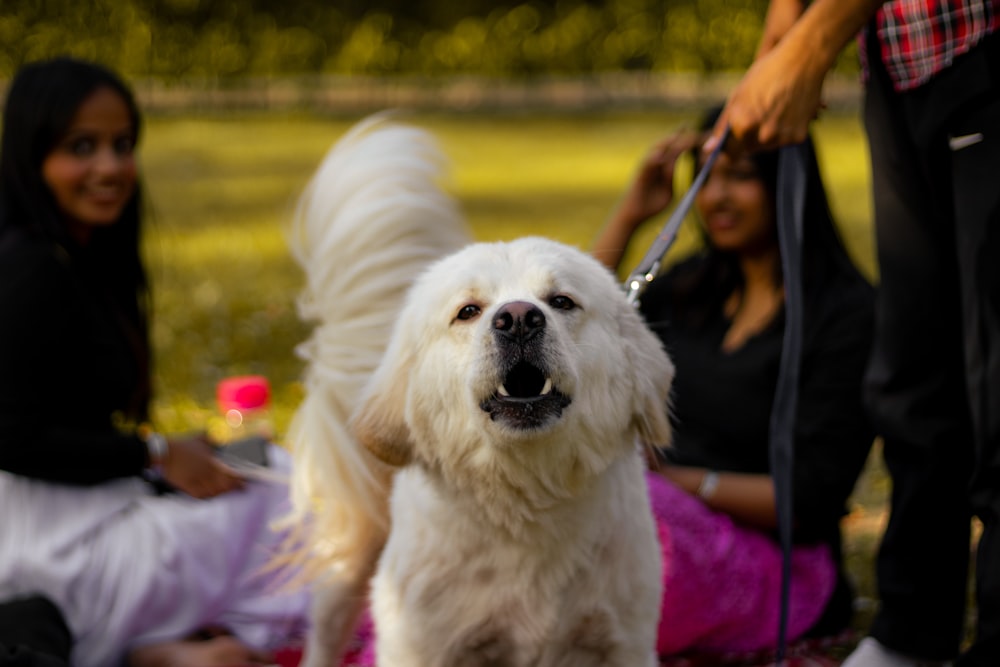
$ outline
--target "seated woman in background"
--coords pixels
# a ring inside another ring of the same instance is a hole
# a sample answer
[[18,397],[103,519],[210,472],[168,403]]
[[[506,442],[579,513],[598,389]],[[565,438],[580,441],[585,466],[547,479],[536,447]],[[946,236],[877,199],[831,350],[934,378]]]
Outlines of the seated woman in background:
[[[287,511],[287,487],[279,482],[244,479],[215,456],[207,437],[168,437],[139,428],[149,417],[151,376],[146,275],[140,255],[141,206],[135,154],[141,119],[131,93],[115,74],[99,66],[69,58],[25,65],[11,83],[5,105],[0,150],[0,527],[0,603],[14,613],[0,614],[0,663],[7,652],[37,652],[39,665],[54,657],[81,667],[110,667],[122,664],[206,667],[268,661],[266,650],[303,632],[308,604],[307,594],[278,588],[276,572],[262,573],[281,537],[269,529],[269,521]],[[61,647],[33,645],[32,637],[59,636],[67,627],[72,640],[71,656]],[[269,449],[272,468],[287,469],[288,456],[275,446]],[[59,625],[50,605],[36,601],[51,601],[66,623],[47,632],[32,625]],[[160,495],[148,481],[154,478],[177,492]],[[196,632],[213,636],[203,641],[183,641]]]
[[[665,593],[660,624],[660,652],[667,655],[689,651],[748,651],[773,647],[777,638],[782,556],[776,537],[776,505],[769,461],[769,420],[777,382],[783,336],[784,293],[775,215],[777,152],[738,157],[721,154],[695,201],[705,239],[704,249],[655,279],[641,298],[641,311],[677,365],[670,411],[675,436],[648,482],[663,544]],[[842,570],[840,520],[875,436],[862,406],[860,389],[873,331],[873,289],[851,262],[836,232],[810,141],[803,247],[804,334],[794,446],[795,466],[793,486],[794,549],[789,638],[834,634],[850,625],[853,595]],[[642,222],[666,209],[671,200],[675,162],[684,152],[696,150],[718,115],[715,111],[702,120],[700,133],[679,133],[655,147],[594,247],[594,255],[615,271],[633,232]]]

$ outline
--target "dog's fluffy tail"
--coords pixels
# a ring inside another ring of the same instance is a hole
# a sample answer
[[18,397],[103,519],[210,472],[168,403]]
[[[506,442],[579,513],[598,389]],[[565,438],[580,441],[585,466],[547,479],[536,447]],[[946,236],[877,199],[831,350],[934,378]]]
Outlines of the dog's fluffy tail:
[[382,357],[409,284],[427,265],[467,244],[471,236],[455,202],[441,189],[446,163],[433,138],[423,130],[401,125],[380,114],[359,124],[333,146],[301,197],[289,231],[290,250],[304,270],[307,283],[298,303],[301,318],[317,323],[310,339],[300,346],[297,353],[307,362],[304,399],[289,425],[288,442],[293,452],[292,511],[288,524],[294,528],[300,563],[355,578],[375,565],[364,561],[376,556],[387,534],[387,499],[392,472],[359,445],[346,426],[364,385]]

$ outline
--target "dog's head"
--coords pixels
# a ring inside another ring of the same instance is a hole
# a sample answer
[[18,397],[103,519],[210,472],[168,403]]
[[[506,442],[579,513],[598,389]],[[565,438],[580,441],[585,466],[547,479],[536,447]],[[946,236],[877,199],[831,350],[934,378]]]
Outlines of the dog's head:
[[362,398],[354,423],[360,441],[382,460],[399,466],[415,461],[435,469],[462,467],[494,468],[513,458],[527,464],[543,455],[550,464],[597,473],[612,460],[635,447],[635,437],[653,445],[668,443],[667,398],[674,369],[661,345],[626,298],[611,274],[587,254],[554,241],[527,237],[510,243],[475,244],[436,263],[413,284],[386,354]]

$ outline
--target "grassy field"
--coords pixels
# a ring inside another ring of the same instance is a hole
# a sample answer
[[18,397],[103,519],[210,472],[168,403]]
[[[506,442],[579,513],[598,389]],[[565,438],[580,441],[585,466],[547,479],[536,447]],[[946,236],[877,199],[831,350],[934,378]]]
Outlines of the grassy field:
[[[279,431],[297,400],[299,367],[293,349],[309,333],[296,317],[294,301],[302,279],[284,246],[283,229],[297,197],[328,148],[352,124],[353,119],[257,116],[216,118],[161,117],[149,120],[141,150],[152,221],[147,247],[155,293],[158,413],[167,426],[188,428],[201,424],[211,405],[215,381],[231,373],[258,372],[270,377],[276,389]],[[695,119],[691,116],[619,115],[590,116],[411,116],[408,121],[434,131],[452,164],[451,188],[480,240],[508,239],[527,234],[542,234],[586,248],[601,226],[646,148],[656,139]],[[854,117],[826,117],[817,128],[819,148],[836,212],[850,250],[867,274],[874,275],[869,220],[868,170],[862,134]],[[625,266],[634,266],[659,224],[657,220],[634,245]],[[689,251],[695,235],[686,228],[671,254]]]
[[[154,284],[158,399],[155,407],[158,420],[168,430],[200,428],[215,415],[214,384],[227,375],[254,372],[269,376],[275,389],[274,418],[280,435],[301,396],[300,365],[293,348],[309,334],[295,314],[295,298],[302,280],[286,251],[282,230],[297,197],[328,148],[354,120],[310,117],[243,116],[222,118],[157,117],[149,120],[142,151],[153,222],[147,250]],[[434,132],[452,163],[451,187],[480,240],[495,240],[540,233],[587,249],[629,179],[637,162],[653,141],[697,119],[692,115],[632,114],[557,116],[417,115],[407,120]],[[862,130],[854,116],[826,115],[816,126],[816,139],[834,210],[849,250],[867,275],[875,274],[870,224],[868,164]],[[881,526],[887,484],[874,456],[856,495],[855,510],[848,519],[847,565],[858,581],[863,606],[872,601],[871,558]],[[624,265],[632,268],[662,220],[646,230]],[[672,252],[672,257],[690,250],[696,238],[690,221]],[[869,607],[859,615],[859,627],[868,619]]]

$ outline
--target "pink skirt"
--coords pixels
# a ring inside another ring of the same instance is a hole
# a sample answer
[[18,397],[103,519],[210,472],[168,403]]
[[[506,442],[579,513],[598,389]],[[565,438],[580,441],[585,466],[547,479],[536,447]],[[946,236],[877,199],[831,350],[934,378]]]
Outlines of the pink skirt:
[[[646,473],[649,495],[659,534],[663,563],[663,597],[659,622],[658,647],[659,655],[672,655],[689,651],[720,652],[754,651],[774,647],[777,639],[780,607],[782,554],[779,545],[768,536],[735,523],[728,515],[710,510],[701,501],[655,473]],[[796,546],[793,551],[788,640],[793,641],[800,637],[818,620],[831,597],[836,583],[836,569],[828,545]],[[373,623],[366,614],[341,667],[373,667],[375,663]]]
[[[728,515],[710,510],[701,501],[654,473],[647,473],[647,482],[662,549],[664,593],[659,623],[658,648],[662,656],[693,650],[714,652],[749,651],[774,647],[777,640],[781,595],[782,554],[778,543],[760,532],[737,524]],[[832,596],[836,582],[836,569],[829,545],[807,545],[793,548],[788,639],[792,641],[802,636],[819,618]]]

